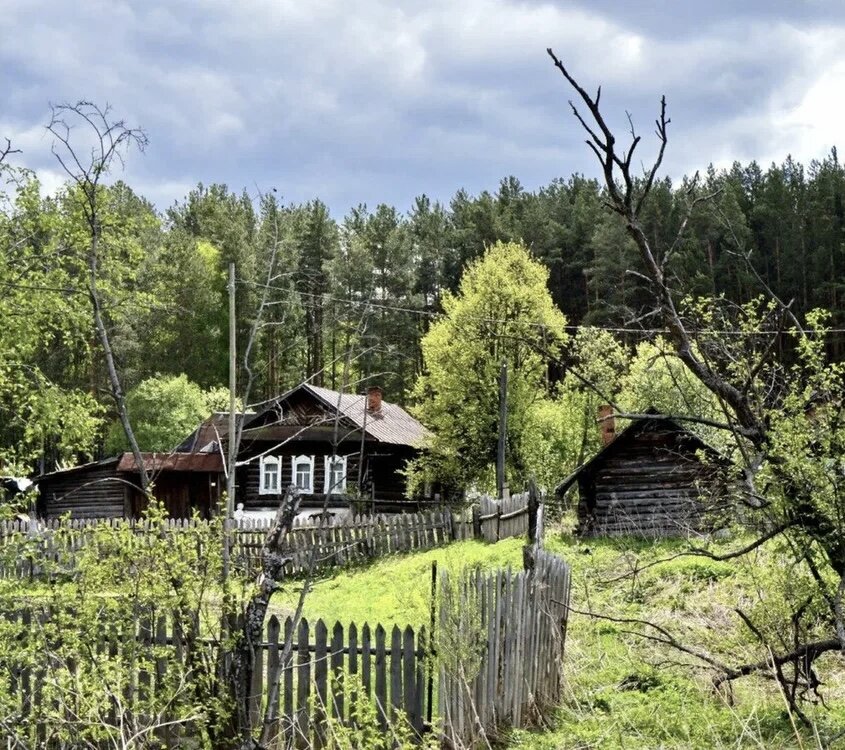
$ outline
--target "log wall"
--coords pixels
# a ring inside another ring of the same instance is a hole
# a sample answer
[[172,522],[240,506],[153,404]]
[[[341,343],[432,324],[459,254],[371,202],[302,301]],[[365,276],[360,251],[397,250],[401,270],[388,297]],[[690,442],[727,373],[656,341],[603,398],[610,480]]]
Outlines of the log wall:
[[650,537],[679,536],[705,529],[708,524],[708,513],[713,505],[712,498],[719,485],[718,468],[701,460],[695,451],[700,447],[687,433],[668,429],[657,429],[638,433],[613,451],[609,451],[579,478],[579,524],[581,533],[587,535],[634,535]]

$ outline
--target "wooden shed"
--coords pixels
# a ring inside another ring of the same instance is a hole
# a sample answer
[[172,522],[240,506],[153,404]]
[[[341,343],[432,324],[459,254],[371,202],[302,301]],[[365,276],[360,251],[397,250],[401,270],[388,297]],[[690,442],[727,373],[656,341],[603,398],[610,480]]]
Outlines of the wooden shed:
[[[141,491],[136,461],[131,453],[125,454],[42,475],[34,479],[39,491],[38,514],[44,518],[53,518],[68,514],[75,518],[138,518],[146,508],[146,499]],[[223,487],[223,465],[219,453],[182,453],[166,454],[144,453],[143,457],[146,469],[153,478],[153,493],[166,507],[172,518],[186,518],[197,512],[204,517],[209,517],[216,507]]]
[[726,479],[726,462],[717,452],[698,437],[670,419],[657,416],[634,421],[616,436],[610,431],[605,447],[556,488],[556,494],[561,497],[577,482],[579,495],[578,506],[578,533],[585,536],[628,535],[651,537],[677,536],[712,529],[729,503]]

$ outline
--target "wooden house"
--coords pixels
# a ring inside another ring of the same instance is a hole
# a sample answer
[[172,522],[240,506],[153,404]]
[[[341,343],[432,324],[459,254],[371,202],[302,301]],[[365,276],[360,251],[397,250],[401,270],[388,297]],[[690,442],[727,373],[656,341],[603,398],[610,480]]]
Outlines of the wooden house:
[[612,428],[612,418],[605,417],[602,422],[605,447],[556,488],[556,493],[560,498],[577,482],[579,495],[578,506],[578,533],[585,536],[630,535],[651,537],[680,536],[713,528],[720,514],[729,504],[724,459],[698,437],[670,419],[655,417],[634,421],[617,435]]
[[[146,506],[146,499],[140,489],[140,480],[135,459],[131,452],[117,456],[45,474],[35,479],[39,492],[37,504],[38,515],[44,518],[53,518],[68,514],[76,518],[108,518],[115,517],[138,518]],[[196,511],[206,519],[216,508],[225,485],[222,459],[219,452],[203,453],[143,453],[144,465],[153,481],[153,493],[165,506],[172,518],[188,518]]]
[[403,472],[408,460],[416,456],[426,435],[426,429],[401,407],[385,401],[381,388],[371,386],[366,394],[347,394],[308,384],[302,384],[274,400],[244,422],[237,471],[237,499],[247,513],[275,508],[285,487],[293,484],[302,492],[301,508],[348,509],[351,500],[359,501],[359,510],[391,511],[407,507],[407,484]]
[[[303,509],[349,510],[352,498],[360,501],[359,510],[391,511],[408,508],[406,482],[403,471],[408,460],[416,455],[426,432],[422,425],[397,405],[383,401],[381,388],[373,387],[365,395],[345,394],[304,383],[266,405],[262,410],[237,416],[244,422],[236,472],[236,501],[246,515],[273,512],[285,488],[293,483],[300,489]],[[152,477],[154,495],[164,503],[172,518],[185,518],[196,512],[207,518],[217,507],[225,485],[223,456],[227,453],[228,414],[216,413],[198,427],[172,454],[144,454],[145,467]],[[69,513],[75,517],[138,517],[146,507],[133,454],[126,454],[46,474],[35,479],[39,489],[38,514],[48,519]]]

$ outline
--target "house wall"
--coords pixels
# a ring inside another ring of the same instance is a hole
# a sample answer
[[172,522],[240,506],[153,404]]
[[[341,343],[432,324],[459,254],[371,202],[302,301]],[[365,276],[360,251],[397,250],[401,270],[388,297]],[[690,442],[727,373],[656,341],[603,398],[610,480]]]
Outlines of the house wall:
[[[325,480],[325,455],[331,455],[331,445],[325,442],[294,442],[295,448],[286,445],[284,450],[273,451],[272,456],[282,457],[280,495],[261,494],[259,490],[260,484],[260,461],[258,457],[262,452],[262,445],[253,445],[250,453],[253,461],[237,469],[237,503],[243,503],[246,510],[273,507],[277,505],[285,488],[293,483],[292,466],[292,459],[299,455],[314,456],[313,493],[302,495],[301,503],[305,508],[322,506],[324,497],[323,492]],[[347,486],[350,490],[357,485],[360,445],[342,444],[337,451],[337,456],[347,455]],[[242,453],[240,460],[245,460]],[[267,444],[266,448],[273,447]]]
[[[153,478],[153,491],[156,498],[163,503],[170,517],[180,519],[192,517],[195,511],[204,519],[210,518],[215,509],[225,486],[225,479],[223,474],[200,472],[185,472],[163,471]],[[130,488],[132,511],[132,515],[138,518],[144,511],[147,504],[145,498],[139,491],[133,493]]]
[[[368,497],[375,496],[376,501],[398,502],[406,498],[406,482],[400,472],[412,450],[400,446],[367,444],[364,461],[365,481]],[[292,472],[292,458],[301,455],[314,456],[314,493],[302,495],[301,504],[304,508],[322,507],[325,497],[323,493],[325,480],[325,456],[331,455],[331,445],[325,442],[307,442],[295,443],[295,449],[286,444],[285,449],[271,453],[282,458],[281,491],[293,483]],[[237,503],[243,503],[245,511],[277,506],[281,495],[260,494],[259,490],[260,482],[260,461],[256,457],[252,462],[237,469]],[[347,490],[352,491],[357,488],[360,456],[360,443],[345,443],[338,448],[337,455],[347,455]],[[254,457],[261,453],[260,446],[253,446],[251,452]],[[338,494],[337,499],[345,502],[348,498]]]
[[682,432],[664,429],[640,432],[579,479],[580,500],[578,509],[580,534],[597,536],[628,534],[651,537],[676,536],[706,528],[711,522],[711,514],[724,500],[717,469],[700,461],[696,455],[695,447]]
[[[55,518],[69,513],[74,518],[138,518],[146,507],[146,499],[139,489],[133,489],[129,484],[137,485],[138,476],[117,471],[117,462],[104,466],[99,466],[49,477],[39,482],[39,514],[47,518]],[[211,511],[216,505],[223,481],[219,475],[200,472],[161,472],[154,480],[154,492],[157,498],[164,503],[172,518],[189,518],[195,509],[204,517],[209,517]]]

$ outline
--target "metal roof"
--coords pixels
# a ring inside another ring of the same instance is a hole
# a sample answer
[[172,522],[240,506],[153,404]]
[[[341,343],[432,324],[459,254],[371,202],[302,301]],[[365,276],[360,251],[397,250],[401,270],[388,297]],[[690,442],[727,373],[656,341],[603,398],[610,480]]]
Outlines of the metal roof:
[[364,429],[367,435],[382,443],[420,447],[429,433],[423,425],[400,406],[382,400],[380,409],[376,412],[366,410],[367,395],[348,394],[305,383],[292,389],[275,400],[271,406],[256,415],[256,419],[295,393],[301,390],[307,392],[331,411],[337,411],[359,429]]
[[366,433],[383,443],[387,443],[420,447],[429,433],[423,425],[400,406],[382,400],[380,409],[376,412],[370,412],[366,409],[367,395],[345,394],[322,387],[305,384],[303,388],[309,390],[328,405],[338,410],[360,428],[365,429]]
[[[142,453],[145,470],[153,472],[162,471],[203,472],[216,473],[223,472],[223,461],[219,452],[212,453]],[[122,472],[137,472],[137,464],[132,453],[124,453],[118,462],[117,471]]]

